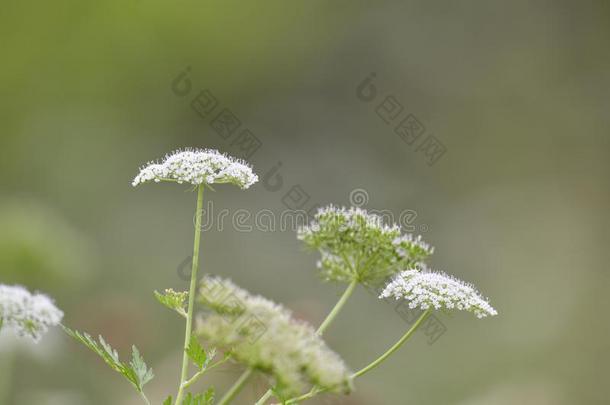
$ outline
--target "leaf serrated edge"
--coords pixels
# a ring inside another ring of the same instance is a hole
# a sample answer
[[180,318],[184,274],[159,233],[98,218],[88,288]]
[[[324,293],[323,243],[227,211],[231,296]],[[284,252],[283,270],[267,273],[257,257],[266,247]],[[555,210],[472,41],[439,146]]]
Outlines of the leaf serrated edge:
[[132,360],[129,365],[121,362],[117,351],[108,344],[101,335],[98,337],[99,343],[92,338],[87,332],[82,333],[71,329],[61,324],[64,331],[71,337],[80,342],[99,356],[114,370],[118,372],[126,378],[134,387],[139,393],[143,393],[143,386],[154,377],[152,370],[148,368],[138,350],[134,345],[132,348]]

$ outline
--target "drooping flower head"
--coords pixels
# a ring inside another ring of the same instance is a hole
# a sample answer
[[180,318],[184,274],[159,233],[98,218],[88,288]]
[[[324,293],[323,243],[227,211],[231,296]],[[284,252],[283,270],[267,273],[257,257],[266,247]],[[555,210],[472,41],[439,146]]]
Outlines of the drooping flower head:
[[210,311],[199,318],[197,333],[213,345],[229,350],[236,360],[271,376],[281,396],[297,395],[310,385],[314,385],[334,391],[348,392],[351,388],[350,372],[340,357],[328,347],[309,324],[292,318],[290,311],[279,305],[260,296],[255,296],[237,286],[229,280],[209,276],[202,279],[199,299]]
[[392,297],[409,301],[409,307],[425,310],[432,308],[437,309],[456,309],[474,313],[479,318],[497,315],[497,311],[480,294],[473,286],[443,273],[414,270],[407,270],[396,276],[394,280],[389,283],[381,294],[379,298]]
[[29,336],[34,342],[38,342],[49,327],[58,325],[61,321],[63,317],[63,312],[57,308],[49,297],[43,294],[32,294],[24,288],[20,286],[9,286],[0,284],[0,326],[6,326],[12,329],[20,336]]
[[356,280],[364,284],[374,284],[388,278],[402,269],[416,266],[433,252],[433,248],[422,240],[420,236],[416,237],[410,234],[402,234],[399,226],[384,224],[383,218],[359,208],[338,208],[331,205],[319,210],[311,224],[299,229],[297,237],[308,246],[320,250],[321,260],[317,263],[325,280],[348,282]]
[[197,185],[204,184],[218,184],[227,183],[236,185],[245,190],[258,181],[258,177],[246,162],[229,156],[212,149],[188,149],[186,150],[179,150],[167,155],[160,163],[150,163],[141,168],[139,173],[132,182],[133,186],[152,181],[156,182],[167,181]]

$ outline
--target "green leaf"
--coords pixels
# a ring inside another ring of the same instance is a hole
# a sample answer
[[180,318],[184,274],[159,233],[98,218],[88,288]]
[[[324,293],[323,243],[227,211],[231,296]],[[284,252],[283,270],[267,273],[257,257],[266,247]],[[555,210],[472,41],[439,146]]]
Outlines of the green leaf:
[[211,387],[203,394],[198,394],[194,397],[190,392],[186,395],[181,405],[213,405],[215,397],[215,392],[213,387]]
[[111,368],[124,376],[135,388],[139,392],[143,392],[143,386],[151,380],[154,376],[152,369],[148,368],[138,350],[134,345],[132,348],[132,359],[129,364],[121,362],[119,358],[118,352],[114,349],[100,336],[96,342],[89,334],[71,330],[63,325],[62,327],[67,334],[83,344],[103,359]]
[[188,356],[198,368],[202,369],[206,363],[207,356],[205,351],[194,334],[190,337],[190,342],[186,350]]
[[215,391],[213,387],[210,387],[204,394],[204,400],[203,404],[206,405],[212,405],[214,404],[215,396]]
[[188,317],[185,308],[185,302],[188,297],[188,293],[186,291],[182,292],[177,292],[172,289],[165,289],[164,295],[154,290],[154,295],[159,302],[168,308],[174,310],[184,317]]
[[172,396],[169,396],[163,403],[163,405],[172,405]]
[[143,358],[140,354],[135,344],[132,348],[132,359],[130,362],[131,369],[135,374],[137,378],[139,387],[143,387],[147,383],[154,378],[154,375],[152,369],[148,368]]

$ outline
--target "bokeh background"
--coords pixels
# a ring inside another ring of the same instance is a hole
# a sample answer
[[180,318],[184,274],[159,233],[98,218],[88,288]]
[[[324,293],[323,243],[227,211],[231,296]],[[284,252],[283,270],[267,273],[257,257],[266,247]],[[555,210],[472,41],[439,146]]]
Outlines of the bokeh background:
[[[226,186],[206,195],[217,209],[282,212],[300,185],[305,209],[326,203],[348,204],[351,190],[367,190],[366,208],[416,212],[411,225],[437,248],[431,265],[477,284],[501,315],[481,322],[466,314],[440,317],[448,331],[431,346],[420,332],[388,363],[358,381],[356,392],[349,397],[324,397],[311,404],[495,404],[606,404],[610,341],[608,280],[609,122],[608,114],[610,9],[608,2],[392,1],[363,2],[107,1],[94,3],[62,0],[57,2],[3,2],[0,13],[1,63],[0,78],[0,283],[20,283],[48,293],[66,313],[65,324],[104,336],[125,355],[135,342],[157,375],[147,389],[155,405],[175,390],[183,328],[181,320],[154,301],[153,289],[187,288],[178,268],[191,253],[195,195],[183,186],[167,184],[130,187],[140,165],[178,147],[213,147],[236,155],[243,152],[235,138],[248,128],[262,144],[249,159],[261,177],[280,165],[272,186],[263,182],[245,192]],[[240,232],[230,225],[203,233],[202,264],[204,271],[227,276],[248,289],[285,303],[300,317],[318,324],[335,301],[342,287],[320,283],[315,270],[316,254],[306,252],[290,230]],[[139,404],[130,386],[90,353],[57,330],[37,345],[17,341],[5,332],[0,338],[0,404]],[[326,338],[355,370],[368,362],[401,335],[407,326],[392,307],[360,288]],[[419,141],[411,146],[394,132],[396,125],[410,113],[426,128]],[[211,123],[225,107],[241,121],[240,129],[224,140]],[[219,102],[214,112],[203,118],[191,109],[191,100],[207,89]],[[376,108],[390,95],[404,107],[399,117],[386,124]],[[222,392],[240,372],[239,366],[229,366],[198,386],[214,383]],[[433,135],[446,152],[433,164],[419,143]],[[357,96],[357,86],[374,72],[375,100],[365,102]],[[267,388],[258,378],[235,403],[249,404]],[[171,83],[188,68],[188,94],[179,96]]]

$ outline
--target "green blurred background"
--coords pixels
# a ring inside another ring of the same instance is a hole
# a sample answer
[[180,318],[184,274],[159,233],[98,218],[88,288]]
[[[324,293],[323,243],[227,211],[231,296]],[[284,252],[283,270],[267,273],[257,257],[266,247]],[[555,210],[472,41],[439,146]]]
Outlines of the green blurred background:
[[[309,196],[305,208],[327,203],[348,204],[351,190],[364,189],[369,194],[367,208],[417,212],[413,225],[437,249],[432,265],[476,284],[500,312],[499,317],[479,321],[463,313],[441,318],[448,331],[431,346],[420,333],[385,365],[358,381],[356,392],[349,397],[324,397],[311,404],[606,404],[610,340],[607,256],[609,158],[608,115],[610,8],[609,2],[389,1],[218,2],[104,1],[15,2],[3,1],[0,14],[2,57],[0,76],[0,283],[18,283],[49,293],[66,313],[65,324],[95,334],[101,333],[124,354],[136,342],[158,377],[147,388],[155,405],[176,388],[183,328],[181,320],[155,302],[152,289],[187,288],[177,268],[191,252],[194,193],[173,184],[129,186],[140,165],[181,146],[211,147],[235,154],[240,150],[215,132],[210,122],[222,108],[229,108],[262,143],[250,160],[261,177],[281,161],[282,182],[275,191],[261,183],[246,192],[224,186],[207,195],[217,208],[283,211],[283,197],[298,184]],[[203,233],[202,264],[204,271],[225,275],[250,290],[282,302],[313,324],[320,322],[341,291],[341,286],[320,284],[314,266],[318,256],[304,251],[292,232],[240,232],[229,226]],[[0,339],[1,404],[139,404],[130,386],[90,353],[56,330],[37,345],[16,342],[5,332]],[[380,353],[404,332],[406,325],[391,307],[360,289],[326,338],[355,370]],[[425,152],[407,144],[393,130],[406,114],[413,114],[438,141],[447,151],[431,166]],[[219,100],[215,112],[204,119],[191,110],[190,101],[205,88]],[[377,105],[391,94],[405,107],[398,120],[387,125],[376,113]],[[374,71],[378,98],[368,104],[356,97],[356,87]],[[182,97],[172,92],[172,81],[190,66],[191,93]],[[222,392],[241,371],[232,365],[209,378]],[[236,402],[249,405],[266,387],[260,378]]]

